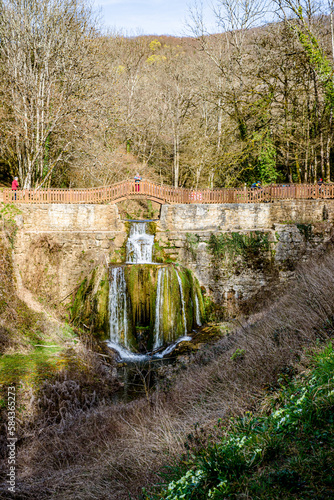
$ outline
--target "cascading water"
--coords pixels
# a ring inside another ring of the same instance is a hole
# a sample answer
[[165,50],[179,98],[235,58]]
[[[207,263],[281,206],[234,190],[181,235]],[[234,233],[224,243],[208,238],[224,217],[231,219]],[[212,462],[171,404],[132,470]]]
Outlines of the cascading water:
[[200,315],[200,309],[198,297],[196,293],[195,294],[195,314],[196,322],[197,326],[202,326]]
[[[110,330],[110,337],[109,346],[118,351],[122,359],[142,361],[150,357],[149,351],[159,351],[152,357],[161,358],[170,353],[180,341],[192,339],[187,336],[193,325],[201,325],[199,301],[197,295],[200,291],[190,272],[182,268],[177,269],[173,264],[156,264],[152,263],[154,236],[146,232],[148,225],[144,222],[133,222],[131,226],[128,240],[126,246],[126,264],[113,266],[110,271],[109,306]],[[147,354],[134,354],[133,349],[142,352]],[[163,345],[168,346],[162,350]]]
[[139,223],[133,223],[130,229],[130,232],[126,247],[126,263],[139,264],[152,263],[152,253],[154,240],[154,236],[146,233],[146,222],[141,222]]
[[184,326],[185,336],[187,333],[187,323],[185,311],[185,306],[183,290],[182,281],[180,276],[177,270],[176,271],[177,277],[179,285],[181,299],[182,309],[183,322]]
[[110,341],[113,343],[117,344],[121,342],[126,348],[130,348],[128,334],[129,327],[128,322],[127,299],[127,289],[125,280],[123,267],[113,267],[110,271],[109,300],[109,309]]
[[155,339],[153,347],[153,351],[159,348],[163,345],[163,339],[162,330],[160,327],[160,322],[161,312],[163,308],[164,293],[164,287],[165,269],[161,267],[158,271],[157,288],[156,302],[155,313],[155,322],[154,329]]

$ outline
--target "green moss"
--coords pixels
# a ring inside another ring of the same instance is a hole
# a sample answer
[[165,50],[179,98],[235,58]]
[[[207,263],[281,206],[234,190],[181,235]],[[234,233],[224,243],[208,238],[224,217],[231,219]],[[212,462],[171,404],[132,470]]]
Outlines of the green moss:
[[165,253],[164,251],[164,247],[160,245],[160,243],[159,241],[155,241],[153,247],[153,260],[154,262],[161,263],[166,262],[167,258]]
[[197,234],[186,233],[186,237],[185,246],[185,250],[190,254],[193,259],[196,257],[198,245],[200,240],[200,236]]
[[15,239],[18,229],[15,218],[15,216],[19,215],[23,212],[14,204],[4,204],[0,210],[0,219],[3,219],[4,223],[4,227],[5,233],[10,243],[12,248],[14,248]]
[[203,293],[202,297],[204,310],[204,321],[208,322],[220,320],[221,318],[225,316],[224,308],[223,307],[219,306],[213,301],[209,295]]
[[150,221],[146,223],[146,231],[148,234],[155,235],[156,233],[157,226],[156,222],[152,221]]
[[237,232],[216,234],[212,233],[209,240],[208,245],[209,250],[215,260],[215,265],[227,257],[233,268],[236,264],[236,257],[240,256],[247,265],[255,267],[263,267],[264,264],[270,264],[272,259],[269,260],[270,250],[269,234],[257,231],[246,234],[241,234]]
[[99,339],[104,340],[109,338],[109,318],[108,314],[109,294],[109,273],[108,269],[95,268],[88,277],[83,280],[73,298],[70,308],[70,314],[73,325],[80,328],[88,329]]
[[[136,338],[136,342],[138,350],[145,351],[151,349],[153,344],[153,337],[152,335],[154,328],[155,304],[157,280],[157,266],[147,264],[145,265],[130,265],[125,267],[124,272],[128,293],[130,310],[131,328]],[[146,335],[141,336],[138,334],[143,332],[142,328],[146,328]]]
[[58,354],[62,349],[61,345],[56,347],[36,348],[27,354],[17,353],[9,355],[2,355],[0,358],[0,384],[4,384],[6,385],[21,382],[26,382],[30,385],[38,384],[40,381],[44,380],[63,368],[66,363]]
[[104,338],[109,336],[109,316],[108,312],[109,306],[109,283],[108,276],[109,275],[105,274],[105,279],[101,280],[99,285],[98,290],[94,298],[94,308],[96,312],[95,317],[95,323],[94,328],[97,332],[101,332],[101,336]]
[[201,322],[204,323],[207,321],[207,316],[206,311],[203,294],[202,295],[202,290],[198,281],[196,277],[193,274],[193,288],[194,292],[197,296],[199,306],[199,310],[200,318]]
[[[164,287],[164,299],[162,315],[162,320],[163,336],[165,344],[171,342],[185,333],[180,292],[179,284],[175,267],[172,265],[168,265],[165,272]],[[181,270],[182,269],[178,269],[179,275],[183,285],[183,291],[186,304],[188,288],[185,285],[185,279]],[[188,315],[186,313],[187,325],[189,324]]]
[[297,223],[296,225],[299,231],[304,237],[306,241],[309,241],[311,239],[312,235],[312,224],[299,224]]

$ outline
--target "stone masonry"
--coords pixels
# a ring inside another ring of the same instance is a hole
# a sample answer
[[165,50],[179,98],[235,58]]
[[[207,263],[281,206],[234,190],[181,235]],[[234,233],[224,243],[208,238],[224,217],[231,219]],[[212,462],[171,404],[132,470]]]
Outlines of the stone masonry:
[[14,262],[19,268],[23,284],[39,298],[57,304],[61,301],[66,301],[66,297],[85,277],[93,268],[102,262],[107,264],[112,259],[117,257],[117,250],[121,248],[126,237],[126,233],[124,225],[119,218],[117,205],[71,205],[67,204],[41,205],[23,205],[19,206],[21,213],[15,217],[18,227],[14,249]]
[[[332,241],[334,214],[334,200],[319,201],[315,200],[289,200],[263,204],[186,205],[162,205],[161,216],[157,232],[157,238],[167,255],[192,269],[210,297],[228,317],[239,312],[240,307],[256,301],[293,277],[296,265],[316,255],[320,255]],[[270,243],[270,248],[266,255],[262,255],[260,260],[246,262],[239,256],[228,256],[218,262],[209,251],[208,242],[212,233],[216,235],[223,233],[231,236],[233,232],[250,236],[256,231],[267,236]]]
[[[212,300],[229,314],[237,313],[240,306],[257,297],[262,291],[270,290],[274,283],[282,283],[293,275],[296,263],[307,259],[331,243],[334,214],[334,200],[288,200],[259,204],[238,204],[208,205],[203,204],[179,205],[163,205],[157,228],[156,240],[166,255],[192,269]],[[121,262],[121,250],[127,237],[126,228],[120,218],[116,204],[102,205],[93,204],[71,205],[67,204],[31,205],[17,205],[20,211],[15,217],[17,228],[14,244],[14,263],[18,268],[24,285],[42,301],[57,304],[66,302],[70,294],[92,269],[100,263]],[[211,234],[227,233],[252,234],[255,230],[266,234],[270,243],[270,249],[262,262],[248,263],[239,258],[227,258],[216,262],[208,248],[208,242]]]

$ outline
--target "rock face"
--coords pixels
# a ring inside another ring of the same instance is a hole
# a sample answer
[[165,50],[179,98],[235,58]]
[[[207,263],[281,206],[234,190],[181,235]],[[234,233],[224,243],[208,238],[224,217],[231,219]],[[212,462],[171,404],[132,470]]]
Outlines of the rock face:
[[15,263],[19,268],[24,286],[30,290],[42,300],[57,304],[68,296],[97,265],[109,262],[113,259],[117,259],[117,253],[122,247],[127,236],[126,229],[119,217],[117,205],[25,205],[20,205],[21,214],[15,217],[18,228],[15,241]]
[[[106,340],[110,338],[116,343],[134,351],[145,353],[165,346],[192,331],[196,326],[200,326],[205,319],[204,305],[200,288],[198,282],[188,269],[170,264],[141,264],[137,265],[125,264],[115,264],[107,268],[103,265],[98,266],[84,279],[74,295],[70,310],[72,320],[74,325],[91,331],[101,340]],[[121,280],[123,280],[124,291],[122,289]]]
[[255,302],[261,295],[266,294],[274,287],[292,277],[297,263],[305,261],[317,253],[321,255],[325,248],[332,243],[334,212],[334,201],[301,200],[289,201],[264,204],[187,205],[162,206],[161,218],[157,228],[157,240],[159,245],[168,256],[188,266],[195,274],[205,289],[208,297],[218,306],[217,310],[226,318],[236,315],[240,310]]
[[[310,256],[321,252],[325,244],[331,244],[334,215],[334,200],[286,200],[277,202],[259,204],[189,205],[164,205],[161,209],[161,217],[155,228],[156,232],[154,253],[160,262],[177,261],[192,270],[206,292],[207,304],[212,301],[229,316],[237,314],[239,310],[275,284],[284,282],[292,276],[296,263],[307,260]],[[17,205],[21,214],[14,214],[17,227],[14,240],[14,265],[18,266],[24,285],[40,299],[54,304],[65,303],[70,295],[90,272],[100,264],[123,262],[127,229],[120,219],[116,205]]]

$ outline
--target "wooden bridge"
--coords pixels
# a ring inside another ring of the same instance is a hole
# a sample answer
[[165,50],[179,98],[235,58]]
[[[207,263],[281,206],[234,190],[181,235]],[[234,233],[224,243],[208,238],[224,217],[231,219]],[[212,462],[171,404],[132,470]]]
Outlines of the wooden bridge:
[[10,189],[3,189],[3,203],[10,203],[47,204],[58,203],[81,204],[86,203],[91,204],[114,203],[128,199],[148,199],[161,204],[189,204],[193,203],[200,204],[247,203],[261,203],[287,199],[334,199],[334,185],[310,185],[306,184],[274,185],[254,189],[250,188],[228,188],[209,190],[210,189],[195,190],[162,185],[146,180],[141,181],[138,187],[132,179],[109,186],[84,189],[59,189],[55,188],[39,189],[25,189],[14,192]]

